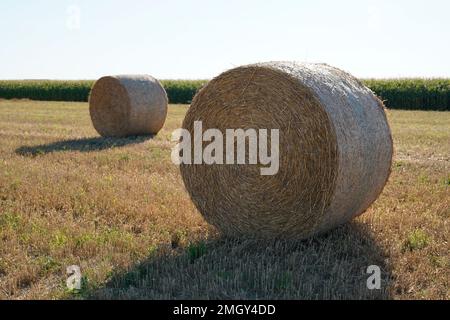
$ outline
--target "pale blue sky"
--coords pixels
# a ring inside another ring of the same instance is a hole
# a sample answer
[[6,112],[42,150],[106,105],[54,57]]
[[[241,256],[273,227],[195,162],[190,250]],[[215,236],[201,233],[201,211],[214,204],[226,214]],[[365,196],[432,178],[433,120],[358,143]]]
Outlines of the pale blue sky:
[[[94,79],[106,74],[147,73],[161,79],[174,78],[210,78],[229,68],[248,63],[272,60],[290,60],[316,62],[325,62],[348,71],[359,77],[385,77],[416,76],[425,77],[450,76],[450,0],[428,0],[328,1],[322,0],[300,1],[248,1],[244,0],[212,1],[168,1],[54,0],[0,0],[0,79],[46,78],[63,79]],[[76,16],[80,12],[78,26]]]

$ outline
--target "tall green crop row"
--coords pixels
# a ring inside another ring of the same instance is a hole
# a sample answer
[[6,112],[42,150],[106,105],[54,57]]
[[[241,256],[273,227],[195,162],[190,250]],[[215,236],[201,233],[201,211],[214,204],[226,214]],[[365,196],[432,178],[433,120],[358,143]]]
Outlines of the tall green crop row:
[[[90,91],[94,81],[88,80],[74,80],[70,81],[48,80],[0,80],[0,98],[7,99],[26,99],[52,101],[87,101],[89,96]],[[197,90],[203,86],[208,81],[204,80],[162,80],[161,82],[166,90],[171,103],[190,103]]]
[[196,93],[203,85],[207,83],[207,80],[162,80],[161,82],[165,89],[171,103],[178,103],[182,104],[191,103],[192,99]]
[[369,79],[362,81],[383,100],[388,108],[399,109],[435,110],[450,110],[450,79],[421,79]]
[[[388,108],[399,109],[444,110],[450,110],[450,79],[367,79],[362,81],[378,95],[385,103]],[[25,98],[35,100],[62,101],[87,101],[92,86],[94,82],[90,80],[70,81],[46,80],[6,80],[0,81],[0,98],[9,99],[18,99]],[[161,82],[167,92],[170,103],[190,103],[195,94],[208,80],[162,80]]]
[[78,81],[39,80],[18,80],[4,81],[0,81],[0,98],[9,99],[20,99],[24,98],[34,100],[57,101],[87,101],[87,100],[93,81],[88,80]]

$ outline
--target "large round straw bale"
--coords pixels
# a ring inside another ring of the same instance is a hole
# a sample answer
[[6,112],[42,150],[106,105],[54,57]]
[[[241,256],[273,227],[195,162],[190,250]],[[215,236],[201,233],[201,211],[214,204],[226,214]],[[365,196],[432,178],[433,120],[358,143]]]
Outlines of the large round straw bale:
[[163,126],[166,118],[168,101],[167,95],[161,84],[154,78],[148,75],[122,75],[120,76],[105,76],[96,81],[91,91],[89,99],[90,113],[93,124],[98,133],[103,136],[123,137],[133,135],[156,134]]
[[[214,164],[181,164],[180,169],[187,190],[196,206],[208,222],[214,225],[225,234],[236,236],[276,237],[280,236],[303,238],[334,228],[363,213],[380,194],[389,176],[393,150],[392,139],[382,102],[366,87],[349,74],[325,64],[301,64],[290,62],[270,62],[239,67],[223,73],[211,81],[197,93],[183,123],[183,127],[193,134],[194,121],[202,121],[203,129],[216,128],[225,133],[225,129],[279,129],[279,172],[274,175],[261,175],[260,168],[264,165]],[[209,144],[203,141],[203,147]]]

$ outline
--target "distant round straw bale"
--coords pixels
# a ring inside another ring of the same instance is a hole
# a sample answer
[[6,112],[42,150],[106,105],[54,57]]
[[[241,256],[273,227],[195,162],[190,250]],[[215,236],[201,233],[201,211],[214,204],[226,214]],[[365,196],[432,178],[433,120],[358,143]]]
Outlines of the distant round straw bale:
[[[393,149],[392,139],[383,104],[370,90],[349,74],[325,64],[301,64],[290,62],[270,62],[239,67],[225,72],[212,80],[197,93],[183,123],[183,127],[193,134],[194,121],[202,121],[203,129],[216,128],[225,133],[225,129],[279,129],[279,172],[274,175],[260,175],[260,168],[267,166],[260,164],[181,164],[180,169],[185,186],[194,203],[206,220],[224,233],[232,236],[279,237],[289,237],[304,238],[336,227],[363,213],[380,194],[390,174]],[[203,142],[203,148],[210,142]]]
[[161,84],[154,78],[148,75],[122,75],[120,76],[105,76],[96,81],[91,91],[89,99],[90,113],[93,125],[99,134],[103,136],[121,137],[135,135],[156,134],[163,126],[166,118],[168,101],[167,95]]

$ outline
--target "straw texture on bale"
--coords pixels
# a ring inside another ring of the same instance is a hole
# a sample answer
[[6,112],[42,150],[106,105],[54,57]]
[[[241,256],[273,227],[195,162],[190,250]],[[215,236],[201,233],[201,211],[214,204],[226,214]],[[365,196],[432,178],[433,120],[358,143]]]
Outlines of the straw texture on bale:
[[193,133],[193,121],[203,121],[203,130],[215,127],[224,133],[226,129],[279,129],[279,172],[271,176],[260,176],[261,165],[231,165],[181,164],[180,169],[187,190],[196,206],[208,222],[214,225],[224,233],[232,236],[281,237],[305,238],[338,226],[363,213],[380,194],[389,176],[393,150],[392,139],[382,102],[367,88],[351,75],[340,70],[324,64],[302,64],[290,62],[270,62],[239,67],[223,73],[211,81],[197,93],[183,123],[183,127]]
[[100,135],[104,136],[121,137],[134,135],[155,134],[163,127],[166,118],[168,101],[167,95],[161,84],[154,78],[148,75],[124,75],[120,76],[109,76],[103,77],[96,81],[93,87],[89,98],[90,114],[94,127]]

